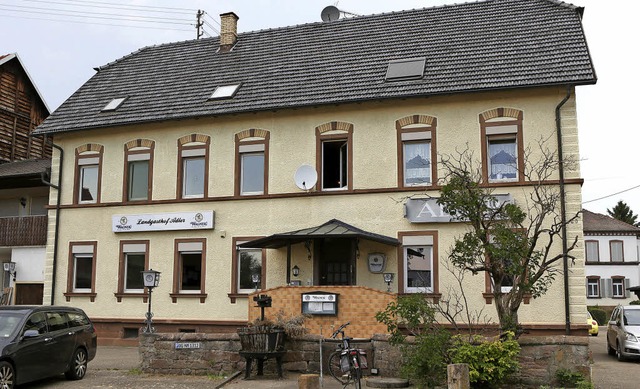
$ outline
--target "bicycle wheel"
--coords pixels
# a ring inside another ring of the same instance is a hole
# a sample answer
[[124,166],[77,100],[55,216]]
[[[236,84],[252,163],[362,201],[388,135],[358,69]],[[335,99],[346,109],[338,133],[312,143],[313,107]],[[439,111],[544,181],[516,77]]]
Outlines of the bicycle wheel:
[[330,375],[339,382],[344,385],[349,384],[350,380],[350,375],[342,371],[341,366],[341,350],[337,350],[332,353],[329,358],[328,363],[328,367]]
[[362,371],[360,367],[359,361],[352,361],[355,362],[351,364],[350,374],[349,374],[352,381],[353,382],[356,389],[361,389],[361,385]]

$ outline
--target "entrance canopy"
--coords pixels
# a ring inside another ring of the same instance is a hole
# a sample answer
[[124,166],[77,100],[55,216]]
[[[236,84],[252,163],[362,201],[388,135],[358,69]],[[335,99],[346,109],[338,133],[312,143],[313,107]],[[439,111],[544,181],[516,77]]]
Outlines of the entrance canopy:
[[362,230],[336,219],[333,219],[319,226],[288,232],[275,234],[270,236],[242,243],[237,246],[240,248],[270,248],[274,249],[283,247],[292,244],[299,243],[318,238],[356,238],[368,240],[394,246],[398,246],[400,243],[398,239]]

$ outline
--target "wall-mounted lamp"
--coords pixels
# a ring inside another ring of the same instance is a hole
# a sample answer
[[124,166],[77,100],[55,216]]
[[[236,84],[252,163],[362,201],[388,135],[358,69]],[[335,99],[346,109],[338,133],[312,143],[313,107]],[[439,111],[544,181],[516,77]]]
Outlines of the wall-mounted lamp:
[[253,284],[254,282],[255,290],[259,290],[258,289],[260,282],[260,274],[252,274],[251,277]]
[[27,199],[25,197],[21,197],[20,199],[20,203],[23,208],[26,208],[27,203]]
[[16,280],[16,263],[14,262],[5,262],[3,265],[5,273],[6,272],[8,272],[13,278],[14,283]]
[[292,274],[294,277],[298,277],[299,275],[300,270],[298,266],[296,264],[292,269]]
[[141,272],[143,277],[143,282],[144,286],[148,289],[148,310],[146,314],[146,318],[145,322],[147,327],[143,327],[143,333],[152,333],[156,331],[152,325],[152,320],[153,314],[151,310],[151,305],[152,289],[159,285],[160,276],[161,272],[151,269]]
[[383,273],[383,278],[385,283],[387,283],[387,291],[390,292],[391,292],[391,286],[390,286],[394,278],[394,273]]

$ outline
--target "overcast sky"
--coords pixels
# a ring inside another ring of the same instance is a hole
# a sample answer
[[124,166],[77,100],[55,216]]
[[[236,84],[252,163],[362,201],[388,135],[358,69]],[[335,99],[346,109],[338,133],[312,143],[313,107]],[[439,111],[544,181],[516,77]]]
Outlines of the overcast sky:
[[[0,0],[0,54],[17,53],[52,112],[95,73],[93,69],[149,45],[192,39],[196,37],[195,23],[197,10],[205,10],[204,36],[218,35],[220,13],[232,11],[239,15],[239,32],[318,22],[323,7],[336,4],[334,0],[42,0]],[[628,0],[573,0],[572,4],[585,7],[583,23],[598,78],[596,86],[577,87],[578,119],[580,134],[581,172],[585,182],[583,188],[583,208],[603,214],[619,200],[625,201],[635,213],[640,213],[640,177],[636,158],[640,143],[640,130],[633,119],[638,108],[636,104],[640,81],[636,75],[638,50],[640,2]],[[436,0],[340,0],[337,5],[341,10],[362,15],[449,4],[456,1]],[[140,16],[156,18],[151,22],[139,23]]]

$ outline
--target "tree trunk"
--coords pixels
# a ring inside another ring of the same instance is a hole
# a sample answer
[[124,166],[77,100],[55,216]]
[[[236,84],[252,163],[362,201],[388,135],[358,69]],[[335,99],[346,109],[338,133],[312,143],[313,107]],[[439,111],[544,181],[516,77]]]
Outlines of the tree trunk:
[[517,295],[512,295],[513,291],[508,293],[494,293],[494,298],[498,315],[501,333],[508,331],[512,331],[517,337],[519,324],[518,315],[518,310],[520,303],[517,299]]

